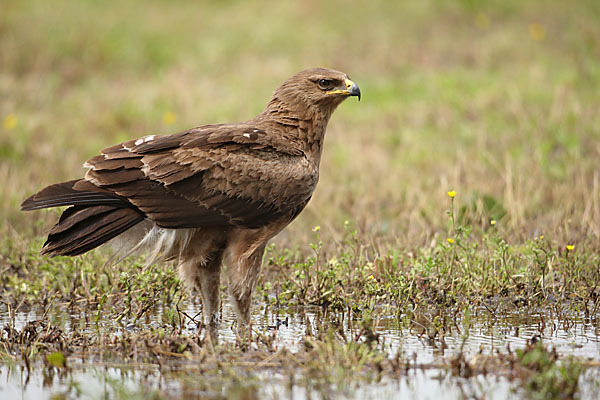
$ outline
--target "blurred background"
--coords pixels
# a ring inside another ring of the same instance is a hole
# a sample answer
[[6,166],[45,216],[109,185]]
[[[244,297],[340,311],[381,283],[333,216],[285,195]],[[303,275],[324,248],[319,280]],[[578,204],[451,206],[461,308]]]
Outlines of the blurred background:
[[307,210],[276,240],[284,246],[306,246],[315,225],[321,226],[321,237],[337,239],[343,235],[345,221],[359,229],[360,235],[381,248],[423,246],[448,230],[449,191],[456,191],[455,208],[459,222],[471,226],[475,235],[493,228],[514,242],[542,235],[559,242],[598,245],[600,230],[600,7],[598,0],[562,2],[504,0],[500,1],[313,1],[291,2],[229,1],[3,0],[0,4],[0,199],[0,235],[11,240],[40,236],[58,214],[56,210],[22,214],[18,206],[25,197],[49,184],[82,176],[82,163],[108,145],[149,134],[166,134],[209,123],[244,121],[261,111],[275,88],[292,74],[309,67],[322,66],[345,71],[362,88],[362,102],[349,100],[340,107],[330,122],[321,167],[321,180]]

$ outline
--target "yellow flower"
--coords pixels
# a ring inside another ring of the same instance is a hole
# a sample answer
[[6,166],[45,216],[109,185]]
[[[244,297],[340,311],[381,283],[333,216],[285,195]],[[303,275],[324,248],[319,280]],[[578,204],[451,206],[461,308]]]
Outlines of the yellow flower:
[[542,240],[544,239],[544,235],[540,235],[539,239]]
[[314,232],[319,232],[320,230],[320,226],[316,226],[312,229],[313,231]]
[[489,28],[490,24],[490,20],[488,16],[486,14],[482,13],[478,13],[476,17],[475,18],[474,23],[476,27],[482,30],[485,30]]
[[544,39],[545,37],[545,29],[541,24],[537,23],[533,23],[529,25],[529,34],[532,39],[536,41],[540,41]]
[[166,112],[163,116],[162,120],[164,124],[169,125],[171,125],[175,123],[176,119],[176,115],[172,112]]
[[18,123],[18,121],[17,116],[11,113],[11,114],[6,115],[3,120],[3,128],[8,131],[14,129]]
[[370,280],[375,280],[374,276],[373,275],[369,275],[367,279]]
[[566,247],[568,251],[573,251],[575,247],[574,245],[567,245]]
[[492,226],[496,225],[496,223],[497,221],[493,219],[490,221],[490,223]]
[[453,191],[450,191],[447,193],[450,198],[454,198],[456,195],[456,191],[452,190]]
[[446,239],[448,243],[452,244],[454,243],[454,239],[450,238],[448,238]]

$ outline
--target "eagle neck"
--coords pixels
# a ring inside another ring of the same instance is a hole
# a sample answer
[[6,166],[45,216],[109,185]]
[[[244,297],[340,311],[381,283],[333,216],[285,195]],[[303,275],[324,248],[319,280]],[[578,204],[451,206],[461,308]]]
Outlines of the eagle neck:
[[280,99],[274,98],[269,103],[266,108],[257,118],[262,121],[268,123],[269,127],[273,133],[283,137],[306,154],[307,158],[318,167],[320,163],[324,137],[331,112],[323,112],[322,107],[311,106],[305,107],[291,106]]

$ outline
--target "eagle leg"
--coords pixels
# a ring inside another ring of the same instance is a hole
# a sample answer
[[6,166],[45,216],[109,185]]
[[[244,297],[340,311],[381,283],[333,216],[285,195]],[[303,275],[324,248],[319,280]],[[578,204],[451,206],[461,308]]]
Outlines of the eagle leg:
[[220,305],[220,281],[221,267],[223,255],[223,249],[219,249],[207,257],[198,257],[188,258],[180,264],[180,270],[186,281],[191,282],[199,289],[202,297],[204,321],[204,324],[207,330],[207,339],[211,340],[213,344],[217,344],[218,338],[218,332],[220,321],[219,315]]
[[251,339],[251,326],[250,315],[252,294],[259,276],[266,243],[266,242],[254,248],[254,251],[248,255],[244,254],[232,263],[228,267],[229,289],[229,293],[236,313],[238,325],[238,335],[242,340],[247,339]]

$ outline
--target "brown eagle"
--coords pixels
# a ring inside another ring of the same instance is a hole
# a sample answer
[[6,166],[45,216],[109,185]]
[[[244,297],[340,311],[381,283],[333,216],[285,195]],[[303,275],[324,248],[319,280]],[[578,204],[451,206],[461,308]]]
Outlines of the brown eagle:
[[252,119],[242,123],[206,125],[167,136],[148,136],[109,147],[85,163],[87,170],[84,178],[49,186],[22,202],[22,211],[69,205],[49,233],[41,254],[75,256],[95,248],[112,239],[115,246],[125,254],[149,248],[152,260],[177,260],[181,276],[185,282],[200,289],[203,301],[205,323],[212,327],[218,326],[220,275],[222,263],[228,266],[229,292],[235,308],[239,326],[243,328],[249,324],[251,296],[258,277],[266,244],[305,208],[317,184],[323,141],[328,122],[335,108],[349,96],[361,96],[359,88],[346,74],[331,69],[315,68],[300,72],[287,80],[274,93],[263,112]]

